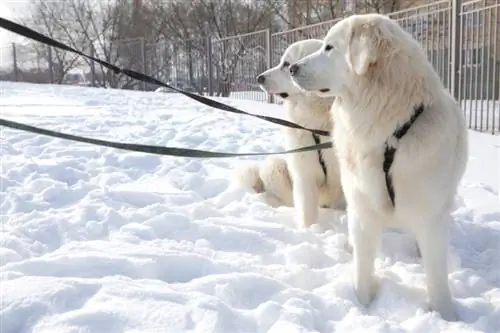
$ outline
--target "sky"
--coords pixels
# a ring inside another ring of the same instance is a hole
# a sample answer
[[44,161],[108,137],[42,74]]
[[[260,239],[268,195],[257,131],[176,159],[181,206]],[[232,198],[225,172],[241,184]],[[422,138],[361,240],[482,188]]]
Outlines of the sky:
[[[11,19],[18,17],[22,9],[26,7],[30,0],[0,0],[0,16],[4,18]],[[2,29],[0,29],[0,47],[4,47],[16,40],[16,35],[13,34]]]
[[[5,30],[0,27],[0,68],[7,65],[11,62],[11,58],[12,52],[10,46],[12,42],[17,42],[21,39],[18,36]],[[20,12],[26,7],[30,0],[0,0],[0,17],[8,19],[14,19],[18,17]]]
[[[6,0],[0,0],[0,16],[8,19],[12,18],[13,14],[9,4]],[[10,38],[10,37],[6,31],[2,29],[0,31],[0,42],[3,47],[5,43],[9,41],[5,40]]]

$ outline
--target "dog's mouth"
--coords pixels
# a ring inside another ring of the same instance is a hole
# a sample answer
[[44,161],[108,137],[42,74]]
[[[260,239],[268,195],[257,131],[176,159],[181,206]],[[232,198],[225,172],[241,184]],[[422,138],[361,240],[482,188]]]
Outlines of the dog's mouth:
[[324,93],[326,93],[330,91],[330,89],[328,88],[322,88],[324,89],[320,89],[319,92]]
[[282,93],[277,94],[282,98],[285,98],[289,97],[289,94],[284,92]]

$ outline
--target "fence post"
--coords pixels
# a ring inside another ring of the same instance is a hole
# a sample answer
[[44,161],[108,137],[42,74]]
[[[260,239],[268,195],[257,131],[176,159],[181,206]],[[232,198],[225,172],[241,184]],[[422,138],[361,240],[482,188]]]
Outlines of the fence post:
[[54,70],[52,54],[52,47],[48,46],[47,45],[48,53],[48,61],[49,71],[50,83],[52,84],[55,82],[54,77]]
[[208,79],[208,92],[209,96],[213,96],[213,63],[212,44],[212,40],[210,36],[208,36],[206,41],[207,53],[207,59]]
[[455,99],[460,102],[461,65],[460,61],[462,48],[461,44],[462,30],[461,24],[462,4],[462,0],[450,0],[451,6],[451,59],[450,63],[451,77],[451,92]]
[[[266,32],[266,46],[267,56],[266,54],[267,62],[267,68],[271,68],[273,61],[272,57],[273,53],[272,46],[272,40],[271,29],[267,29]],[[274,100],[274,96],[272,94],[268,94],[268,102],[273,104]]]
[[12,43],[12,51],[13,67],[14,81],[17,82],[19,78],[18,76],[18,72],[17,59],[16,44],[14,43]]
[[[142,72],[147,75],[147,68],[146,51],[146,47],[145,38],[141,38],[141,48],[142,66]],[[143,91],[146,91],[147,89],[147,84],[146,82],[142,82],[142,87]]]
[[[90,62],[91,78],[91,83],[92,87],[96,87],[96,79],[95,62],[93,61]],[[91,43],[90,46],[90,55],[93,57],[95,57],[95,49],[93,43]]]

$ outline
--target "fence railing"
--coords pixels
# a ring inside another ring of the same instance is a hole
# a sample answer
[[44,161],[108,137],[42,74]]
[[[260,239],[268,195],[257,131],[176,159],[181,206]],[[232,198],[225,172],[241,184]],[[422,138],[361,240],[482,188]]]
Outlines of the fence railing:
[[[113,63],[146,73],[180,88],[200,94],[272,102],[271,98],[259,88],[255,79],[257,74],[278,63],[283,51],[293,42],[308,38],[322,39],[330,28],[341,18],[334,20],[274,33],[265,30],[219,39],[203,39],[149,44],[143,39],[113,42],[104,52],[94,45],[89,46],[86,51]],[[443,0],[387,14],[419,41],[445,85],[459,101],[470,129],[500,134],[500,0],[479,0],[463,2],[459,0]],[[0,49],[0,80],[45,83],[59,83],[141,90],[153,90],[157,87],[128,80],[124,77],[118,76],[76,56],[40,45],[26,46],[12,45],[12,47]]]

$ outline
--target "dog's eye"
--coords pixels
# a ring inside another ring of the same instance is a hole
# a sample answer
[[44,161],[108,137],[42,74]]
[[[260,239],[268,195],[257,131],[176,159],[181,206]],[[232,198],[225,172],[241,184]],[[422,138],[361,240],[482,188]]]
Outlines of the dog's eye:
[[283,68],[286,68],[290,66],[290,63],[287,61],[286,60],[283,64]]
[[333,46],[329,44],[325,46],[325,51],[329,51],[333,49]]

